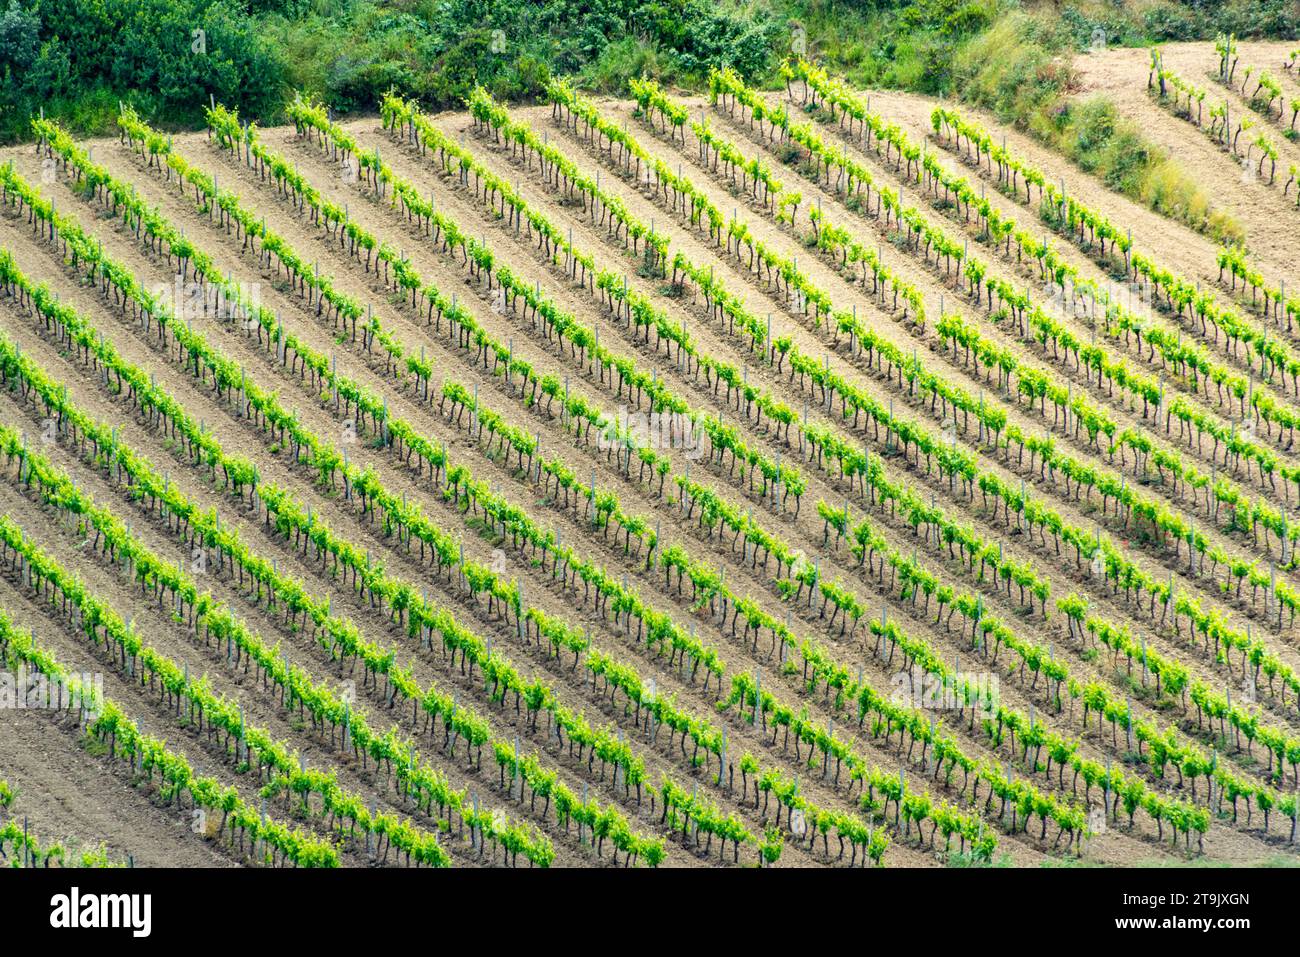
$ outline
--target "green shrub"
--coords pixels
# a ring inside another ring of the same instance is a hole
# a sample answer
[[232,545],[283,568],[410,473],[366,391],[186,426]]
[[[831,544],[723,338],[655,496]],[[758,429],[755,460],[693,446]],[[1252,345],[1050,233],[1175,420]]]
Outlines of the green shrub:
[[1036,19],[1018,12],[1003,17],[987,30],[963,45],[954,64],[955,81],[963,99],[992,111],[1005,121],[1027,128],[1035,115],[1047,109],[1075,84],[1075,78],[1066,58],[1060,53],[1062,38],[1045,30]]
[[672,84],[676,79],[676,71],[666,64],[656,45],[644,38],[626,37],[605,48],[597,59],[586,66],[579,75],[582,85],[592,90],[613,95],[625,95],[630,80],[635,77],[647,76]]

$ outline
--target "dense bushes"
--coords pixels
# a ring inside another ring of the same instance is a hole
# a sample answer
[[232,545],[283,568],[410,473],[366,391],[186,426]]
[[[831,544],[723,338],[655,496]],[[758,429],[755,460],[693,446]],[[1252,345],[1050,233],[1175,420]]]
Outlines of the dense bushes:
[[0,0],[0,141],[26,135],[27,118],[42,107],[82,132],[106,131],[121,99],[131,101],[155,123],[193,125],[209,94],[264,122],[277,121],[291,91],[301,89],[321,96],[340,110],[371,109],[390,88],[431,108],[458,107],[477,82],[505,100],[539,95],[552,72],[584,74],[593,86],[623,90],[629,77],[646,72],[684,83],[702,84],[710,66],[732,65],[751,76],[769,73],[784,53],[785,24],[763,2],[753,9],[731,0],[244,0]]
[[1217,0],[1213,3],[1202,0],[1179,0],[1143,10],[1140,19],[1144,36],[1153,41],[1176,40],[1205,40],[1223,32],[1247,39],[1266,38],[1294,38],[1300,27],[1300,12],[1294,0]]
[[589,86],[609,92],[624,92],[629,78],[647,74],[686,84],[702,84],[710,66],[732,65],[752,76],[769,71],[780,58],[777,22],[761,7],[751,13],[733,3],[708,0],[537,0],[420,0],[400,7],[377,0],[349,0],[340,9],[299,19],[276,17],[267,20],[267,31],[288,54],[291,86],[319,94],[338,109],[370,109],[389,88],[432,109],[458,107],[477,83],[500,99],[520,99],[539,95],[552,73],[582,75]]
[[992,110],[1004,119],[1026,126],[1032,117],[1043,114],[1075,86],[1075,76],[1064,53],[1070,39],[1065,23],[1053,23],[1021,15],[1009,15],[1002,18],[989,29],[963,46],[953,65],[953,82],[966,100]]
[[43,107],[85,130],[102,129],[115,114],[119,97],[137,100],[153,114],[173,122],[194,122],[208,96],[240,104],[254,114],[276,109],[284,89],[282,58],[259,34],[256,25],[240,4],[230,0],[0,0],[6,4],[0,23],[0,138],[25,135],[27,118]]
[[880,0],[864,3],[847,0],[797,4],[808,8],[801,23],[807,31],[809,52],[859,85],[900,87],[936,95],[952,88],[952,62],[963,43],[992,25],[1007,0]]
[[[339,110],[369,110],[390,89],[431,109],[458,107],[476,82],[504,100],[537,97],[552,74],[576,76],[583,87],[622,94],[630,77],[647,75],[682,86],[702,86],[710,66],[731,66],[756,83],[773,78],[776,66],[791,52],[806,52],[859,85],[884,85],[940,95],[958,93],[1026,126],[1071,87],[1067,53],[1086,45],[1099,27],[1111,42],[1139,43],[1174,36],[1211,36],[1224,29],[1242,36],[1294,33],[1293,0],[1231,0],[1213,5],[1171,0],[1141,7],[1057,1],[1050,15],[1027,14],[1036,4],[1014,0],[0,0],[0,142],[26,135],[28,116],[43,107],[81,132],[106,131],[121,98],[157,124],[192,126],[209,94],[264,123],[283,121],[282,108],[295,89],[320,97]],[[203,30],[202,52],[196,52],[196,30]],[[1113,173],[1128,183],[1132,169]]]

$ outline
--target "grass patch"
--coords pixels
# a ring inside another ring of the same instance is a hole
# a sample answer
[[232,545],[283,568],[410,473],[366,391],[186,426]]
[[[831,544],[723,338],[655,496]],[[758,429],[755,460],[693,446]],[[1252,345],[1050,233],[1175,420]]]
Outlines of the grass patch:
[[1136,123],[1120,116],[1113,102],[1102,95],[1077,100],[1078,78],[1070,63],[1070,37],[1061,25],[1015,11],[1002,17],[991,28],[963,45],[954,68],[957,86],[963,100],[992,111],[1002,120],[1027,131],[1120,194],[1220,242],[1231,243],[1244,241],[1244,230],[1234,218],[1213,206],[1207,193],[1176,160],[1145,137]]

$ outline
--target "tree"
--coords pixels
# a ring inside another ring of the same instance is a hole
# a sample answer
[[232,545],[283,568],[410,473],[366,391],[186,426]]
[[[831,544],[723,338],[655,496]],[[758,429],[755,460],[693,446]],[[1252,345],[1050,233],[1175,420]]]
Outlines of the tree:
[[41,20],[36,10],[24,9],[17,0],[10,0],[8,8],[0,15],[0,69],[10,68],[16,73],[27,69],[36,59],[40,43]]

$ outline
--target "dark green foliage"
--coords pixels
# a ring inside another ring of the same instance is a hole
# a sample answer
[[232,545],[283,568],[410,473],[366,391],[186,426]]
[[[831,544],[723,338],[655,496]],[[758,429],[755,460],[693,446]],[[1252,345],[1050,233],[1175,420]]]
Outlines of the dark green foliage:
[[1235,34],[1239,39],[1258,39],[1267,38],[1294,39],[1300,29],[1300,6],[1293,0],[1179,0],[1164,7],[1145,10],[1141,22],[1142,31],[1153,41],[1210,39],[1221,33]]
[[[1069,88],[1068,51],[1086,47],[1100,28],[1110,43],[1139,44],[1155,39],[1207,38],[1227,30],[1241,37],[1296,34],[1295,0],[1173,0],[1136,10],[1123,0],[1109,4],[1015,0],[0,0],[0,142],[26,136],[28,117],[42,107],[84,133],[109,130],[119,99],[130,101],[156,125],[193,127],[209,94],[264,124],[281,121],[283,105],[295,89],[323,98],[339,111],[370,111],[383,93],[392,88],[431,109],[457,108],[476,82],[507,101],[534,98],[552,73],[573,76],[588,89],[622,95],[629,77],[646,74],[683,87],[700,87],[711,65],[732,65],[755,83],[772,80],[776,65],[799,45],[853,82],[940,94],[961,93],[1021,122]],[[194,53],[195,30],[204,30],[206,52]],[[1010,21],[1018,24],[1011,48],[1002,45]]]
[[[151,114],[166,121],[192,123],[209,96],[240,104],[253,113],[275,110],[284,92],[281,55],[261,35],[241,4],[225,0],[197,2],[177,0],[8,0],[0,46],[0,68],[4,73],[0,99],[0,138],[25,135],[28,117],[42,107],[85,131],[101,130],[116,112],[119,97],[140,102]],[[34,57],[31,52],[33,34],[40,42]]]

